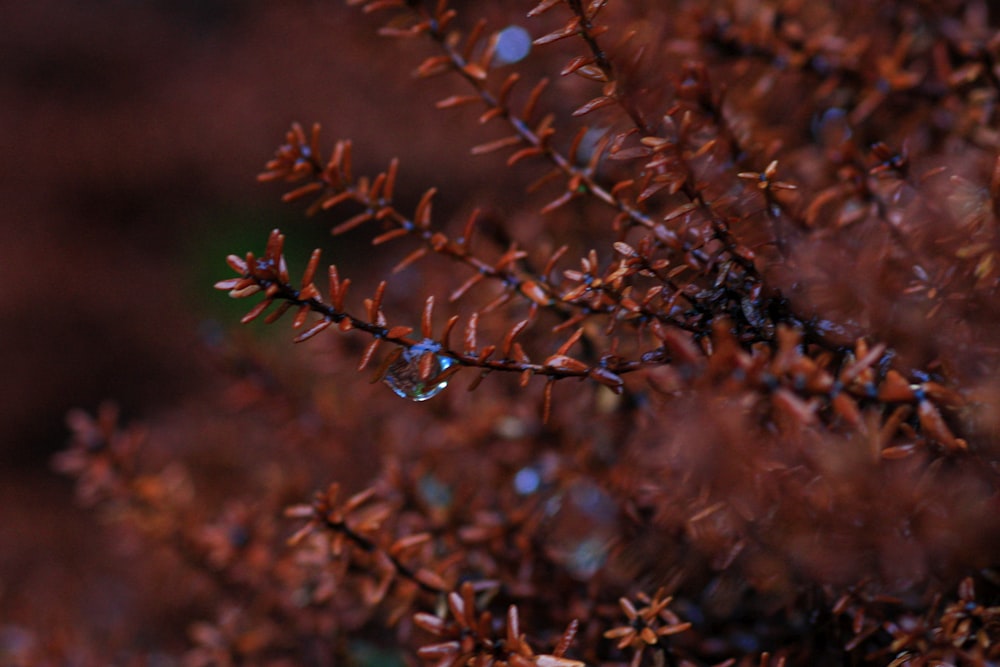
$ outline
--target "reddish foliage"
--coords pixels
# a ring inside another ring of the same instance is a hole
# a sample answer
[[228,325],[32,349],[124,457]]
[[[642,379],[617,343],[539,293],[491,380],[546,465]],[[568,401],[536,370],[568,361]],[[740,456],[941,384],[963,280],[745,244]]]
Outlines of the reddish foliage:
[[[329,266],[315,250],[299,275],[277,229],[258,252],[228,256],[233,275],[215,286],[252,304],[242,321],[291,322],[300,353],[265,362],[235,346],[227,359],[240,368],[207,411],[250,414],[236,442],[205,443],[170,461],[138,431],[120,429],[108,408],[93,419],[72,413],[73,441],[56,466],[77,478],[80,502],[101,507],[126,536],[171,559],[148,564],[153,577],[166,573],[197,594],[204,614],[187,625],[190,664],[327,664],[361,657],[353,638],[364,638],[439,667],[510,665],[993,664],[1000,660],[1000,518],[1000,387],[996,379],[1000,174],[998,17],[986,3],[595,2],[544,0],[528,12],[534,47],[526,60],[509,63],[502,11],[459,3],[362,0],[349,3],[381,17],[385,48],[411,57],[417,78],[451,81],[439,103],[440,142],[470,141],[471,165],[489,175],[475,202],[439,204],[456,182],[389,156],[383,172],[357,165],[355,144],[294,124],[258,179],[289,184],[284,201],[301,201],[342,240],[370,232],[375,258],[368,272],[334,243]],[[234,456],[241,459],[229,486],[217,488],[203,458]],[[483,136],[446,124],[475,110]],[[385,137],[413,130],[389,124],[377,127]]]

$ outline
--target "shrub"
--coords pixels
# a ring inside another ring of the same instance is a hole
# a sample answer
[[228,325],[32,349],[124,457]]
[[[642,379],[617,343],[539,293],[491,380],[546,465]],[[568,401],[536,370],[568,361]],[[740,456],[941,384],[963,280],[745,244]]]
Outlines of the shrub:
[[[985,2],[595,2],[541,0],[521,28],[491,4],[374,0],[349,3],[386,18],[378,30],[406,54],[432,49],[415,61],[417,79],[444,77],[451,83],[432,131],[446,144],[464,139],[459,118],[472,114],[483,126],[467,170],[481,170],[480,207],[436,180],[432,163],[415,172],[390,155],[385,170],[361,175],[352,142],[294,124],[259,180],[290,184],[284,199],[333,224],[335,265],[312,253],[299,279],[290,272],[281,231],[273,231],[262,252],[228,257],[235,275],[215,287],[254,302],[242,322],[290,320],[298,343],[312,339],[292,381],[261,381],[262,369],[282,362],[246,362],[233,387],[260,414],[259,432],[246,434],[247,452],[267,451],[267,475],[244,468],[246,483],[213,495],[189,462],[157,467],[137,457],[142,434],[117,428],[112,411],[71,417],[75,438],[58,467],[78,476],[81,499],[102,505],[151,543],[171,545],[178,570],[209,574],[211,617],[190,626],[189,664],[374,662],[371,645],[434,665],[721,664],[991,664],[999,659],[998,544],[997,222],[1000,208],[997,15]],[[368,230],[376,253],[361,262],[351,241]],[[337,369],[352,355],[373,385]],[[369,296],[359,299],[343,266],[352,265]],[[384,127],[399,142],[414,127]],[[301,494],[325,478],[311,502]]]

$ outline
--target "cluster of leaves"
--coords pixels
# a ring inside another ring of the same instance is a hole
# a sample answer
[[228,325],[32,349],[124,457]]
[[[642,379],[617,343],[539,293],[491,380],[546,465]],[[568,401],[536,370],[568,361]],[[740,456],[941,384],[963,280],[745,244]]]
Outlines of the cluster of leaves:
[[[356,633],[410,647],[429,664],[570,667],[580,664],[991,664],[1000,659],[997,498],[1000,424],[996,299],[1000,276],[1000,135],[996,135],[1000,38],[981,27],[997,21],[983,2],[793,3],[758,1],[667,4],[544,0],[526,12],[539,28],[535,54],[516,68],[496,56],[506,36],[483,19],[469,23],[448,1],[360,0],[363,11],[390,15],[378,32],[390,38],[423,40],[434,51],[415,67],[417,78],[448,76],[465,88],[437,102],[443,114],[477,107],[481,124],[504,129],[471,153],[543,175],[529,186],[531,233],[510,224],[483,235],[483,210],[439,221],[433,187],[405,205],[399,160],[373,176],[356,175],[351,141],[324,148],[320,128],[294,125],[259,179],[293,184],[285,201],[309,200],[308,214],[345,211],[332,228],[335,235],[376,227],[373,245],[408,242],[412,248],[357,306],[349,278],[314,251],[299,281],[290,276],[282,232],[273,231],[263,251],[227,258],[236,276],[215,285],[236,298],[259,298],[242,321],[290,318],[299,343],[332,329],[366,340],[359,361],[400,396],[423,402],[465,373],[488,393],[487,375],[512,375],[522,388],[488,398],[516,403],[542,377],[541,415],[534,435],[522,433],[523,420],[496,423],[520,447],[479,447],[474,422],[482,407],[439,417],[461,423],[464,458],[390,443],[379,475],[352,496],[337,483],[284,513],[304,523],[283,549],[275,539],[249,578],[220,576],[223,582],[269,593],[255,606],[231,607],[227,622],[197,628],[195,662],[279,659],[318,637]],[[154,516],[177,502],[151,503],[110,429],[76,418],[77,441],[60,463],[93,495]],[[441,297],[424,293],[398,316],[385,304],[394,286],[419,270],[449,276],[453,265],[465,272]],[[177,528],[154,536],[180,545],[195,565],[213,561],[183,526],[205,524],[200,517],[151,522]],[[247,568],[242,550],[213,575]],[[588,388],[569,396],[554,391],[574,378]],[[246,521],[275,520],[262,511]]]
[[[579,269],[558,269],[570,246],[565,243],[546,255],[542,271],[532,271],[528,253],[515,240],[492,262],[481,257],[472,246],[477,214],[469,215],[456,239],[432,225],[431,207],[436,188],[426,191],[410,216],[399,210],[393,198],[399,171],[398,160],[373,178],[354,176],[350,141],[338,141],[327,161],[322,160],[318,125],[309,133],[294,125],[260,180],[306,181],[284,196],[287,201],[314,195],[310,213],[352,202],[362,210],[332,228],[336,235],[373,221],[384,228],[372,241],[377,246],[399,237],[414,237],[420,244],[395,267],[397,272],[431,252],[468,266],[473,274],[449,294],[454,302],[484,279],[499,284],[499,295],[467,316],[462,347],[452,346],[450,336],[460,319],[452,315],[438,337],[432,334],[433,295],[425,300],[420,339],[412,338],[410,325],[390,326],[382,309],[385,281],[365,303],[365,316],[344,310],[348,281],[331,265],[326,297],[314,283],[320,252],[315,251],[298,287],[290,281],[282,251],[283,235],[273,233],[262,258],[230,256],[229,263],[241,276],[216,285],[238,298],[265,291],[265,298],[246,315],[244,323],[262,315],[276,300],[282,303],[264,319],[271,323],[296,306],[295,329],[303,328],[311,311],[320,317],[295,337],[302,342],[335,323],[342,330],[361,329],[374,339],[360,361],[365,368],[383,341],[405,348],[424,345],[421,380],[444,381],[462,366],[481,370],[477,380],[494,371],[547,376],[546,405],[555,379],[586,376],[621,392],[623,375],[646,367],[715,358],[716,373],[748,372],[748,384],[769,393],[809,422],[819,412],[858,426],[864,399],[875,399],[885,416],[882,437],[890,440],[898,427],[909,422],[923,438],[951,452],[966,449],[942,418],[941,409],[960,410],[966,401],[924,369],[891,369],[893,350],[862,337],[845,341],[851,326],[796,309],[779,287],[765,281],[767,249],[786,245],[781,227],[817,230],[819,213],[845,194],[824,188],[806,204],[786,201],[782,194],[797,187],[775,179],[777,164],[773,159],[759,172],[733,170],[725,184],[710,179],[718,168],[750,161],[703,66],[688,65],[679,76],[675,101],[658,123],[649,122],[627,84],[632,71],[617,72],[600,44],[594,21],[606,3],[574,7],[571,21],[535,44],[580,36],[590,50],[574,58],[561,72],[602,83],[601,94],[572,112],[575,117],[616,105],[635,123],[626,130],[578,128],[563,154],[558,147],[552,113],[532,125],[547,79],[534,87],[520,113],[509,102],[521,74],[507,74],[492,91],[489,69],[499,35],[488,36],[481,22],[463,39],[449,28],[457,12],[443,3],[432,11],[416,6],[381,32],[395,36],[426,35],[443,50],[417,67],[419,77],[454,72],[472,86],[473,94],[448,97],[437,105],[443,108],[477,104],[487,107],[480,120],[505,122],[514,134],[471,149],[476,155],[514,147],[508,166],[533,157],[553,163],[543,181],[562,180],[562,193],[538,211],[543,216],[583,196],[612,207],[613,255],[601,259],[594,249],[581,255]],[[870,165],[856,165],[857,175],[839,180],[860,181],[873,206],[840,205],[861,212],[827,223],[841,229],[871,214],[892,231],[905,253],[921,238],[903,226],[901,205],[909,174],[908,159],[879,143],[872,147]],[[991,259],[994,217],[980,210],[973,223],[980,238],[975,253],[963,242],[948,259],[980,258],[965,272],[949,266],[947,280],[964,295],[994,292],[998,278]],[[533,325],[541,310],[558,318],[552,332],[574,330],[570,337],[540,361],[531,358],[516,338]],[[496,344],[478,344],[479,318],[513,300],[528,304],[527,317],[516,319]],[[910,268],[929,283],[906,291],[911,294],[924,292],[936,302],[921,304],[928,320],[938,312],[945,287],[932,280],[924,266]],[[770,216],[775,234],[757,242],[759,252],[738,241],[737,228]],[[613,179],[599,170],[609,159],[635,165],[625,178]],[[715,355],[713,348],[736,349],[719,339],[729,336],[751,356],[735,365],[738,353]],[[428,360],[433,353],[451,360],[444,377],[430,377],[441,368]],[[371,12],[405,4],[362,3]],[[582,339],[584,359],[569,355],[570,348]],[[543,3],[528,15],[544,14],[558,3]],[[905,416],[884,406],[911,405]],[[994,173],[991,197],[1000,195],[998,178]],[[589,137],[588,155],[583,162],[580,147]],[[398,358],[399,351],[382,367],[382,376]],[[952,239],[933,238],[936,247]],[[774,261],[794,263],[790,255]]]

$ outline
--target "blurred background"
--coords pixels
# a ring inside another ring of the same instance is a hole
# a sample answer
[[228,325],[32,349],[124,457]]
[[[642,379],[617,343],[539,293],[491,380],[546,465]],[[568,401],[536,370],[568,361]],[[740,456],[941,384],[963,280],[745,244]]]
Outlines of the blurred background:
[[[442,218],[463,208],[455,193],[472,194],[478,176],[464,165],[472,141],[457,137],[476,122],[450,118],[447,139],[426,129],[436,101],[450,90],[446,82],[413,83],[409,74],[428,45],[401,43],[392,47],[374,34],[381,17],[366,17],[342,2],[230,0],[43,0],[0,3],[0,138],[5,156],[0,183],[0,206],[6,286],[0,294],[0,664],[41,644],[106,648],[183,650],[187,608],[170,581],[151,581],[134,548],[74,503],[73,482],[52,472],[51,458],[68,440],[66,414],[76,407],[93,414],[108,399],[120,406],[124,422],[147,423],[165,459],[206,449],[198,464],[209,480],[238,480],[255,466],[252,450],[278,457],[288,441],[270,437],[296,410],[266,422],[251,411],[219,411],[219,392],[232,399],[232,368],[225,368],[225,348],[242,336],[253,350],[270,338],[289,356],[291,331],[237,326],[247,307],[212,289],[213,282],[232,276],[225,255],[261,249],[271,228],[288,231],[290,262],[319,245],[356,280],[379,266],[365,257],[367,234],[329,240],[330,221],[305,220],[302,206],[282,206],[279,187],[261,187],[255,179],[293,121],[323,123],[326,150],[337,137],[355,140],[358,172],[381,170],[395,154],[406,167],[397,199],[416,201],[423,189],[447,180],[451,186],[435,200]],[[493,177],[489,188],[497,208],[506,205]],[[389,266],[407,251],[383,253]],[[138,633],[136,619],[157,619]],[[405,275],[396,297],[406,299]]]
[[[198,370],[187,357],[204,317],[226,319],[235,312],[210,284],[228,275],[224,254],[260,248],[270,228],[297,223],[303,249],[327,234],[319,225],[302,223],[301,209],[279,208],[280,190],[259,187],[254,180],[292,121],[323,122],[328,142],[346,135],[369,147],[380,137],[378,129],[400,105],[387,109],[377,101],[386,95],[377,41],[368,32],[353,38],[343,25],[343,3],[286,2],[270,3],[230,0],[84,3],[64,2],[10,3],[0,32],[3,142],[6,156],[1,190],[7,274],[14,280],[2,294],[3,385],[0,406],[5,435],[2,452],[6,466],[35,467],[57,447],[65,434],[61,415],[69,408],[114,396],[128,412],[177,398],[198,385]],[[388,137],[366,153],[383,163],[393,154],[420,151],[419,138],[401,146],[386,146]]]
[[[302,256],[318,241],[328,245],[328,226],[304,221],[299,208],[281,208],[278,190],[259,186],[254,180],[292,121],[323,121],[327,139],[353,136],[382,167],[392,154],[404,156],[425,150],[434,137],[412,137],[403,145],[390,144],[377,128],[408,107],[378,103],[383,96],[399,93],[379,57],[384,47],[370,30],[347,30],[343,3],[174,0],[42,1],[2,3],[0,34],[0,141],[5,155],[0,182],[0,207],[6,287],[0,291],[0,631],[0,661],[45,636],[75,642],[73,624],[87,618],[95,643],[142,643],[143,637],[114,637],[136,583],[125,576],[133,565],[121,550],[107,549],[107,537],[87,512],[74,507],[71,481],[52,473],[49,459],[68,439],[64,416],[74,406],[93,412],[102,401],[114,399],[127,419],[154,422],[187,412],[218,384],[219,367],[206,350],[236,323],[244,306],[211,289],[214,281],[230,276],[224,255],[262,248],[268,229],[296,225],[290,256]],[[208,436],[196,420],[183,437],[195,442]],[[148,643],[164,641],[151,629]]]

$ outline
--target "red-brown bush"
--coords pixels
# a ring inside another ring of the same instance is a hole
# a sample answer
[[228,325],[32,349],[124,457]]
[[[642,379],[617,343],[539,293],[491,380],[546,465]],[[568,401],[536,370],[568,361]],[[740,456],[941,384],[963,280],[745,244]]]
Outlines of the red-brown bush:
[[[150,571],[171,576],[201,605],[189,626],[185,664],[323,664],[365,660],[365,647],[381,646],[408,663],[569,667],[578,664],[996,664],[1000,659],[997,307],[1000,195],[1000,43],[996,10],[984,2],[592,2],[549,0],[519,10],[535,44],[525,60],[504,62],[512,10],[482,3],[356,1],[419,80],[393,93],[407,106],[426,78],[445,77],[435,131],[445,145],[477,139],[457,193],[428,160],[415,169],[387,154],[385,170],[362,174],[352,142],[295,124],[259,179],[289,184],[283,199],[300,203],[335,234],[328,253],[285,258],[284,235],[276,229],[261,250],[228,257],[234,276],[216,286],[252,304],[244,320],[291,321],[301,354],[268,360],[237,344],[216,353],[231,375],[219,405],[260,414],[238,443],[208,443],[207,416],[183,458],[170,460],[143,433],[117,425],[112,409],[71,415],[74,443],[56,459],[59,469],[77,476],[80,501],[103,508],[150,556]],[[413,127],[381,127],[388,147],[426,130],[418,113]],[[232,468],[231,482],[219,485],[211,466]],[[373,251],[355,243],[367,232]]]

